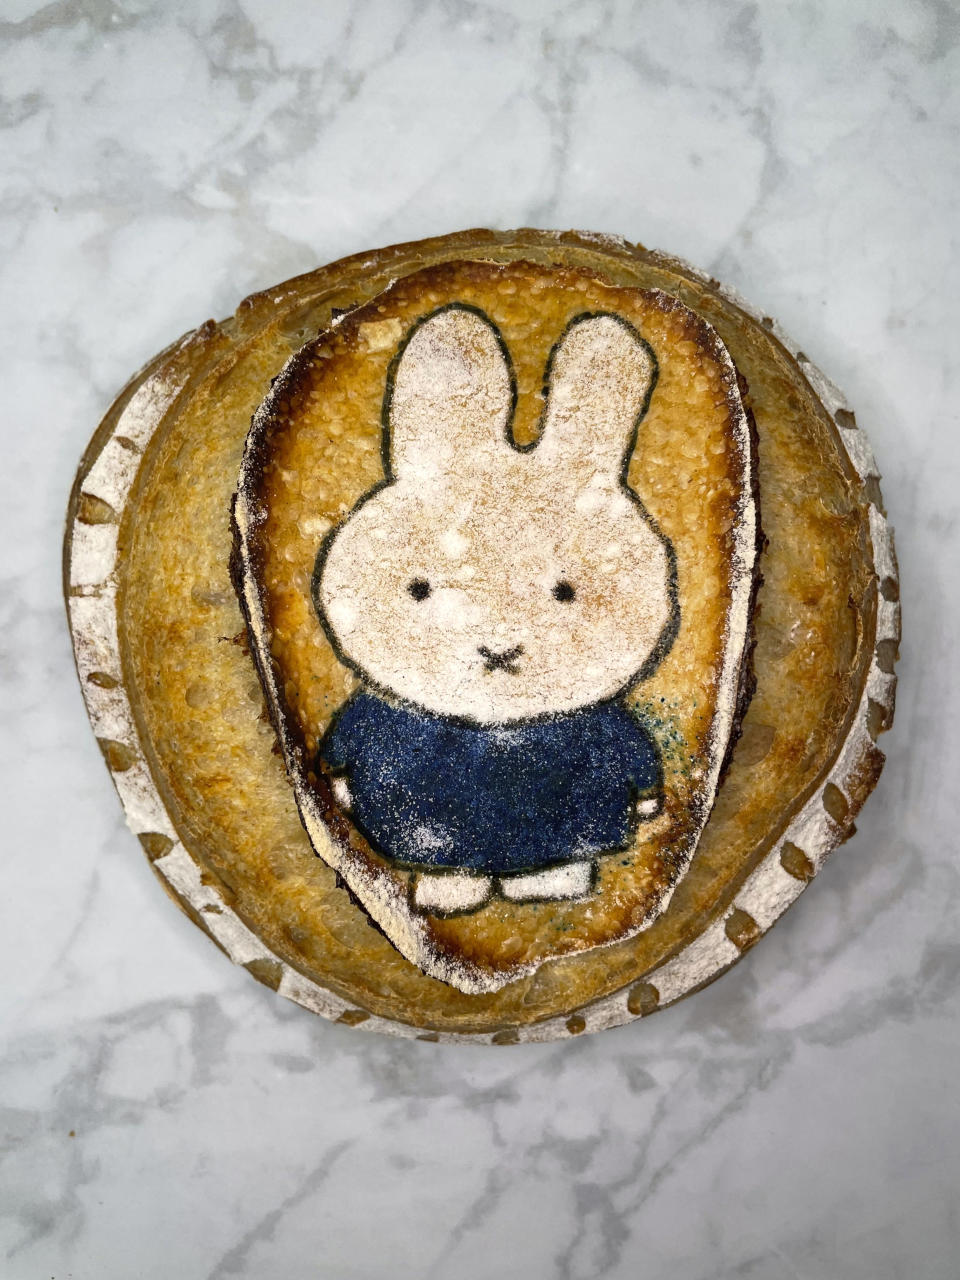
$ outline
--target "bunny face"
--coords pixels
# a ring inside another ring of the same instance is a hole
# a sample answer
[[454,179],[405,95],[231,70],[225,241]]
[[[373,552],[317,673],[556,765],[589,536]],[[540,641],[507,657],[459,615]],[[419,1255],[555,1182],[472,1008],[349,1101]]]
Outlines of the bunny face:
[[653,354],[632,327],[614,315],[584,315],[570,325],[551,356],[542,436],[533,448],[520,450],[509,437],[515,394],[509,358],[498,331],[483,314],[456,304],[431,314],[411,330],[392,366],[385,403],[385,483],[366,495],[321,547],[314,581],[317,610],[342,659],[372,685],[427,710],[484,724],[506,723],[573,710],[617,695],[662,653],[676,622],[672,549],[624,482],[624,470],[657,373]]

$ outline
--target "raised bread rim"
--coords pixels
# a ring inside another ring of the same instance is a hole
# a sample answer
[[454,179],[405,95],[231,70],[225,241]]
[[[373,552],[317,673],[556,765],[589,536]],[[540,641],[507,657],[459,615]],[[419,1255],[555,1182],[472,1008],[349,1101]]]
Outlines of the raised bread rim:
[[[168,409],[196,376],[198,353],[219,328],[209,322],[166,349],[129,382],[107,414],[83,456],[71,493],[64,544],[64,586],[76,661],[87,710],[132,830],[140,837],[159,876],[174,897],[230,957],[291,1000],[323,1016],[404,1038],[423,1036],[422,1028],[358,1010],[279,958],[243,923],[181,841],[149,770],[122,677],[118,635],[116,566],[118,523],[90,523],[79,518],[80,491],[122,517],[143,452]],[[875,646],[860,702],[832,766],[725,910],[699,935],[637,983],[582,1006],[576,1013],[493,1033],[429,1032],[428,1039],[449,1042],[542,1042],[613,1027],[680,999],[718,977],[779,918],[851,830],[832,815],[837,806],[858,809],[864,794],[864,761],[874,762],[865,789],[872,790],[884,759],[874,741],[878,710],[883,728],[890,726],[897,682],[892,669],[901,630],[898,591],[889,590],[878,597]],[[880,504],[879,477],[870,446],[842,394],[781,329],[734,291],[680,258],[641,250],[646,256],[703,283],[766,329],[789,353],[836,426],[838,438],[867,494],[874,571],[879,584],[898,583],[892,533]],[[623,238],[588,233],[521,231],[509,233],[473,231],[418,243],[424,247],[446,241],[454,258],[459,244],[485,235],[494,243],[531,236],[541,244],[556,241],[633,257],[638,251]],[[781,860],[785,846],[798,846],[807,857],[811,872],[802,879],[787,871]],[[241,303],[237,315],[264,300],[278,301],[295,282],[289,281]],[[373,257],[366,253],[333,265],[361,267]],[[384,258],[418,246],[401,245],[377,252]],[[103,682],[90,682],[91,672],[106,675]]]

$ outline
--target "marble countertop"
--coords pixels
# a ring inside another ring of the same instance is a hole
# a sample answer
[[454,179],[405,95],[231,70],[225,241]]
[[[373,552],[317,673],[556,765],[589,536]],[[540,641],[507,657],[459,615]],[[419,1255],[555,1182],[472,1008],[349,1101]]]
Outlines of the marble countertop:
[[[0,359],[4,391],[0,680],[5,879],[0,908],[0,1272],[5,1280],[456,1277],[887,1280],[958,1275],[960,874],[957,862],[957,527],[960,520],[960,11],[948,0],[779,5],[525,0],[306,4],[305,0],[0,0]],[[474,225],[576,227],[621,234],[693,259],[774,317],[848,394],[876,449],[901,558],[905,626],[899,707],[885,774],[852,839],[768,938],[713,987],[641,1023],[570,1043],[502,1049],[392,1041],[314,1019],[234,969],[164,897],[128,831],[81,706],[59,592],[63,509],[79,453],[126,376],[172,338],[259,288],[352,251]]]

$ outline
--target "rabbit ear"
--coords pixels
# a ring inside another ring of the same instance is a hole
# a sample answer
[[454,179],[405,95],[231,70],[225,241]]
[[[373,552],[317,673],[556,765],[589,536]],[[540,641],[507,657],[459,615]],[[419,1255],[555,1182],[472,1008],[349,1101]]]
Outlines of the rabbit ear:
[[619,479],[633,449],[637,425],[645,411],[657,377],[657,361],[651,348],[628,322],[613,314],[585,314],[572,321],[551,354],[546,373],[547,401],[539,453],[568,467],[572,462],[577,483],[588,483],[596,473]]
[[473,308],[456,304],[443,307],[417,323],[397,353],[388,380],[385,404],[387,424],[385,462],[388,475],[408,478],[458,472],[468,456],[471,467],[482,463],[484,456],[506,447],[515,398],[515,385],[506,348],[499,332],[488,318]]

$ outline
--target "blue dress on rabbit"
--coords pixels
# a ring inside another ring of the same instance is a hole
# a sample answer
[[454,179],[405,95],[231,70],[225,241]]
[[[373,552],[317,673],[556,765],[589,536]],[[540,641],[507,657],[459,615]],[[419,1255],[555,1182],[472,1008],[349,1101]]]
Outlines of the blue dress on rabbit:
[[319,747],[320,758],[332,772],[345,774],[350,787],[353,821],[374,846],[398,864],[412,867],[462,869],[493,875],[531,871],[629,846],[637,796],[661,785],[661,768],[656,746],[647,731],[620,701],[609,701],[540,720],[481,726],[385,700],[363,689],[349,700],[334,720]]

